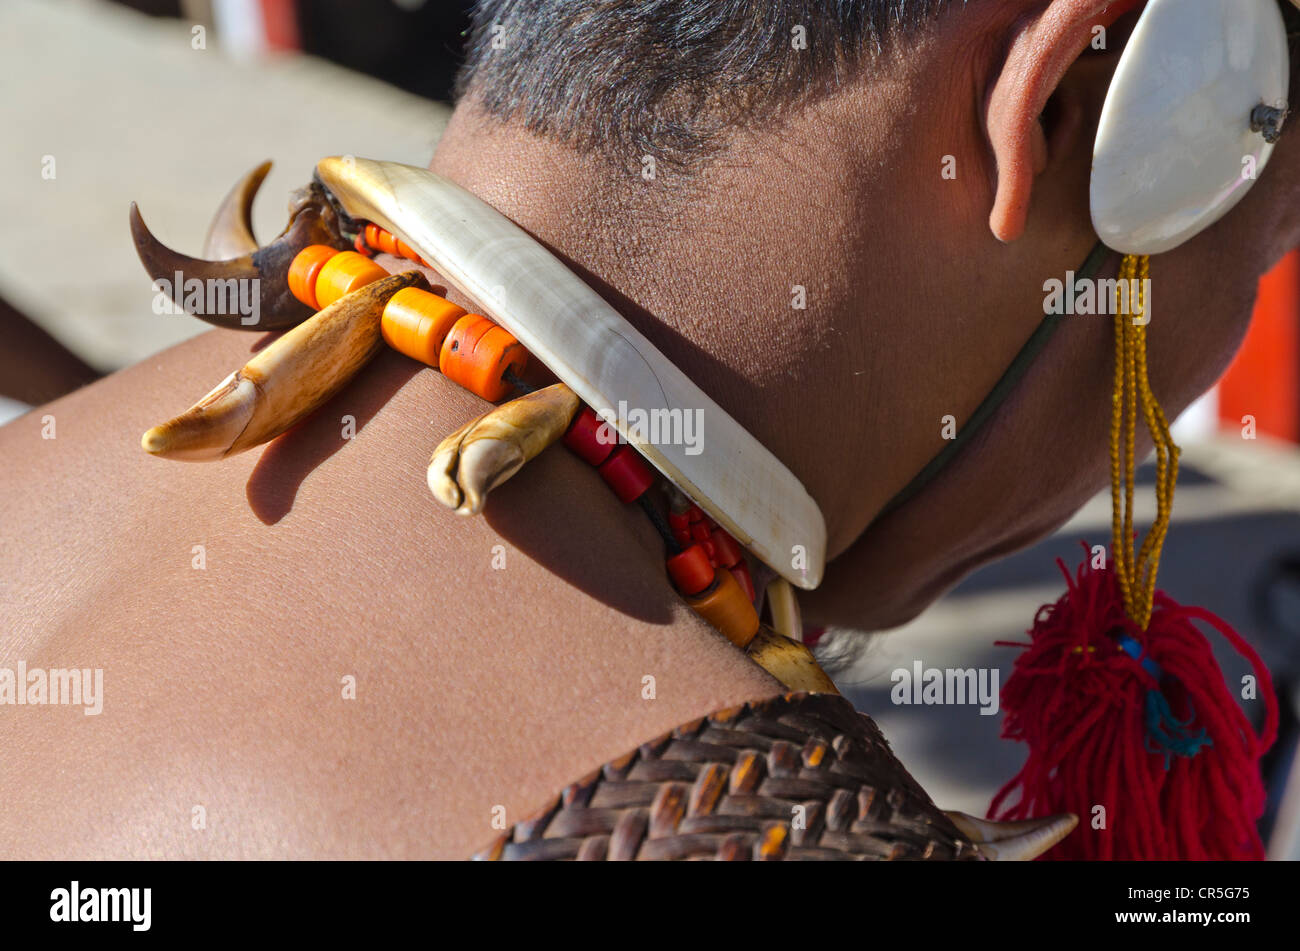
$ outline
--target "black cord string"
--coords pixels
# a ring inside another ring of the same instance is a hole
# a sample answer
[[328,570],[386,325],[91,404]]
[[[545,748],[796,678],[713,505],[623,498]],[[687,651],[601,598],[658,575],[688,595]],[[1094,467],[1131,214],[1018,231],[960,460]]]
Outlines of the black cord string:
[[674,537],[669,526],[659,511],[654,505],[650,498],[650,493],[646,492],[641,495],[637,501],[663,539],[670,555],[676,555],[681,553],[682,549]]
[[512,366],[507,367],[502,378],[505,382],[513,386],[524,395],[530,394],[537,391],[539,388],[528,383],[515,374]]

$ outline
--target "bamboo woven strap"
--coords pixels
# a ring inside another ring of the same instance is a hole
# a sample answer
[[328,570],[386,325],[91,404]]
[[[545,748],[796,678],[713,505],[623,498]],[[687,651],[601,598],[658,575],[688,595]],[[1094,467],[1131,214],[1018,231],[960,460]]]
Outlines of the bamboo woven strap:
[[846,859],[979,859],[974,846],[952,825],[900,763],[873,722],[841,696],[790,692],[782,697],[723,710],[681,726],[611,762],[566,788],[545,810],[510,829],[475,858],[491,860]]

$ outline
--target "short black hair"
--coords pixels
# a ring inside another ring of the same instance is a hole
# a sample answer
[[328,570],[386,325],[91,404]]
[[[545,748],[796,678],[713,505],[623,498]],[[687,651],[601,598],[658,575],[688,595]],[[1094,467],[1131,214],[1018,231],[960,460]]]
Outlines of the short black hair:
[[680,167],[722,145],[728,131],[834,88],[866,56],[880,53],[893,38],[922,28],[952,0],[477,0],[456,93],[458,100],[468,96],[497,118],[520,120],[531,130],[598,151],[627,166],[639,165],[644,154]]

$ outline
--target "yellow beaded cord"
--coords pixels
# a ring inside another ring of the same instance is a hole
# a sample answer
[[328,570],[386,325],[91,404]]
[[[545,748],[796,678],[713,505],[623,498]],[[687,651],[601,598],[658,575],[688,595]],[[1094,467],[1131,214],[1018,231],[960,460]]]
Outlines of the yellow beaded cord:
[[[1146,356],[1147,301],[1144,288],[1149,277],[1149,256],[1125,255],[1118,275],[1125,306],[1116,308],[1114,323],[1116,344],[1110,440],[1113,564],[1128,615],[1145,631],[1151,616],[1160,554],[1168,529],[1177,475],[1180,450],[1173,442],[1167,421],[1149,384]],[[1157,466],[1157,515],[1135,558],[1133,522],[1136,418],[1139,403],[1155,447]]]

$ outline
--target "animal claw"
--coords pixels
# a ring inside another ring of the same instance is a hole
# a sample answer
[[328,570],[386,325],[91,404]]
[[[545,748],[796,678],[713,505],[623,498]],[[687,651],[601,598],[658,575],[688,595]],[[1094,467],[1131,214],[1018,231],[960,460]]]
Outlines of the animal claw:
[[429,288],[426,279],[416,270],[389,276],[352,292],[272,342],[179,417],[145,432],[141,447],[153,455],[176,460],[203,461],[222,459],[269,441],[305,418],[347,384],[382,346],[381,313],[389,298],[404,287]]
[[428,470],[428,484],[435,497],[443,504],[463,515],[479,514],[489,492],[512,477],[522,466],[563,435],[579,408],[580,400],[566,384],[558,383],[512,400],[471,421],[443,440],[434,451]]
[[760,625],[758,631],[745,649],[750,658],[789,689],[818,693],[839,694],[835,684],[821,668],[809,648],[801,642],[774,630],[765,625]]

